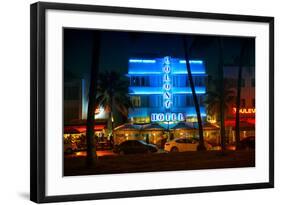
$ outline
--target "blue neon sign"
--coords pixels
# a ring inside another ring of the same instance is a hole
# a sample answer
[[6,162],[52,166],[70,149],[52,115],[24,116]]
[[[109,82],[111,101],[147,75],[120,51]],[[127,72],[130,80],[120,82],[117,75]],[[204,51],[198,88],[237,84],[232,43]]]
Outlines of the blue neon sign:
[[[201,60],[189,60],[189,63],[192,64],[203,64],[203,61]],[[184,64],[186,64],[186,60],[179,60],[179,63]]]
[[132,63],[156,63],[156,60],[141,59],[129,59],[129,62]]
[[172,121],[170,122],[177,121],[184,121],[184,114],[182,113],[152,113],[151,116],[151,121],[154,122],[168,122]]
[[169,57],[165,57],[164,59],[163,72],[163,100],[164,106],[166,109],[170,109],[172,105],[172,93],[171,86],[172,88],[171,79],[171,72],[170,61]]

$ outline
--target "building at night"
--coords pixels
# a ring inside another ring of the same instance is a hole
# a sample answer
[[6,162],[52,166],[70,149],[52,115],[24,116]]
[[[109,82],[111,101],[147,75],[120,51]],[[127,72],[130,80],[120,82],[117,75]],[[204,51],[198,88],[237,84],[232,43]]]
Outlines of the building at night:
[[[256,111],[255,106],[255,68],[252,66],[246,66],[242,68],[241,94],[240,101],[240,111],[239,109],[240,117],[240,138],[242,139],[251,136],[255,136],[255,115]],[[229,106],[229,109],[227,110],[225,123],[226,127],[226,132],[228,139],[230,143],[235,141],[235,118],[237,110],[235,106],[235,101],[233,106]],[[237,86],[238,66],[224,66],[224,73],[225,77],[232,88],[233,91],[236,97],[237,94]]]
[[64,81],[64,108],[64,121],[65,123],[69,123],[73,121],[81,120],[83,117],[83,100],[85,93],[84,94],[85,80],[83,79],[75,78],[71,79],[72,80],[66,79]]
[[[75,136],[79,136],[86,133],[87,108],[88,106],[88,92],[86,88],[86,80],[82,78],[66,77],[68,78],[64,78],[64,91],[63,89],[64,97],[64,104],[63,108],[64,112],[63,119],[64,117],[64,136],[68,136],[70,135]],[[95,111],[95,117],[96,121],[95,128],[95,134],[99,136],[103,133],[107,126],[108,113],[102,108],[97,108]]]
[[[246,67],[243,67],[242,70],[241,92],[241,99],[240,106],[242,110],[239,112],[242,114],[255,114],[253,109],[255,109],[255,71],[254,67],[248,67],[250,66]],[[224,73],[225,77],[234,89],[232,90],[236,93],[237,80],[238,72],[238,66],[225,66],[224,69]],[[241,115],[242,119],[244,117],[248,118],[250,116],[254,117],[254,115]],[[234,109],[232,108],[231,112],[235,112],[235,107]]]
[[[129,59],[128,73],[127,75],[130,81],[129,94],[134,108],[129,110],[129,120],[135,124],[156,123],[167,129],[172,128],[178,123],[184,121],[194,121],[196,118],[196,114],[186,68],[186,61],[182,59],[167,57],[151,59]],[[203,60],[190,60],[191,72],[192,72],[195,88],[200,105],[201,116],[205,119],[206,115],[205,108],[203,104],[203,98],[206,91],[205,81],[206,75],[205,66]]]

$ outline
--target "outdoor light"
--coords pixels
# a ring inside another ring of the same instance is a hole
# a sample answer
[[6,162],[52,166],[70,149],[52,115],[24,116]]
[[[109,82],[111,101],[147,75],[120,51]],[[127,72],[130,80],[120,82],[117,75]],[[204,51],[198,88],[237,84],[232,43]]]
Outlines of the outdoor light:
[[139,59],[129,59],[129,62],[132,63],[154,63],[157,61],[153,60]]
[[[190,60],[189,63],[192,64],[201,64],[204,62],[200,60]],[[186,64],[186,60],[180,60],[179,63],[184,64]]]

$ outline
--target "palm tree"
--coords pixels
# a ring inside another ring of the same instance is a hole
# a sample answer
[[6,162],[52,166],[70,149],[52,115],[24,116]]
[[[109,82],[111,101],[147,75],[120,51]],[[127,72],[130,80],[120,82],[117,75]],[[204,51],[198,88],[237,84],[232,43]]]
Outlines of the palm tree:
[[[220,91],[220,85],[218,80],[213,80],[208,83],[214,87],[208,86],[210,90],[207,90],[206,95],[204,102],[206,105],[207,110],[209,115],[214,115],[218,113],[220,113],[220,108],[221,110],[220,103],[221,96]],[[234,105],[235,99],[235,92],[232,85],[230,84],[228,80],[224,80],[224,90],[223,94],[224,98],[223,106],[224,110],[229,110]]]
[[241,149],[240,140],[240,114],[239,109],[240,111],[241,92],[242,77],[242,73],[243,69],[242,70],[243,63],[243,59],[245,51],[246,43],[244,39],[242,39],[241,42],[241,47],[239,59],[238,75],[237,80],[237,89],[236,106],[236,120],[235,118],[236,123],[235,134],[236,150],[239,149]]
[[223,49],[223,42],[222,37],[220,37],[218,38],[219,56],[219,64],[218,68],[219,76],[219,86],[220,102],[220,106],[219,104],[220,110],[220,126],[221,142],[222,152],[226,151],[225,150],[225,125],[224,121],[225,115],[225,109],[224,105],[225,101],[224,90],[225,92],[224,85],[224,70],[223,65],[224,67]]
[[96,102],[96,95],[97,91],[96,86],[97,82],[96,77],[98,72],[99,66],[100,43],[100,32],[98,31],[94,31],[93,34],[92,56],[90,83],[88,98],[88,111],[87,115],[86,132],[87,149],[86,166],[91,166],[96,165],[97,154],[96,153],[96,147],[94,146],[95,142],[93,137],[94,135],[95,114]]
[[111,132],[113,132],[114,126],[114,117],[113,113],[116,111],[120,113],[122,115],[126,117],[128,116],[128,112],[129,108],[133,107],[129,97],[128,92],[129,82],[117,72],[115,71],[106,71],[104,72],[99,74],[97,89],[97,98],[96,98],[98,106],[103,108],[108,112],[110,113],[109,119],[111,122]]
[[[192,93],[193,99],[197,117],[197,121],[199,130],[199,144],[197,148],[197,150],[206,150],[204,143],[203,131],[202,120],[201,115],[200,108],[197,96],[195,90],[195,88],[190,66],[189,59],[190,61],[189,55],[187,41],[185,36],[183,36],[184,54],[186,62],[186,67],[188,75],[189,82]],[[195,41],[192,41],[191,46],[190,45],[189,50],[192,46],[192,43]]]

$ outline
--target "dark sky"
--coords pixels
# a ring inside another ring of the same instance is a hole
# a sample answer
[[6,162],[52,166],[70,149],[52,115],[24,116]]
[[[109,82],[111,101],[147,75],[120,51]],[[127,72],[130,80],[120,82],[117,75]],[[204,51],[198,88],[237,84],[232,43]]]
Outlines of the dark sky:
[[[181,35],[175,34],[146,33],[138,32],[101,31],[100,67],[100,70],[117,70],[125,74],[128,68],[128,59],[134,57],[149,58],[169,56],[179,58],[183,58],[184,55],[182,39]],[[64,29],[64,68],[65,78],[71,77],[82,77],[88,80],[91,67],[93,36],[93,30]],[[194,39],[190,53],[191,59],[200,59],[205,61],[206,69],[208,75],[212,75],[216,78],[218,66],[218,37],[216,36],[191,35],[188,39]],[[238,61],[241,47],[241,38],[237,37],[223,37],[223,49],[224,65],[238,65]],[[255,38],[247,38],[244,60],[244,64],[254,66],[255,58]]]

